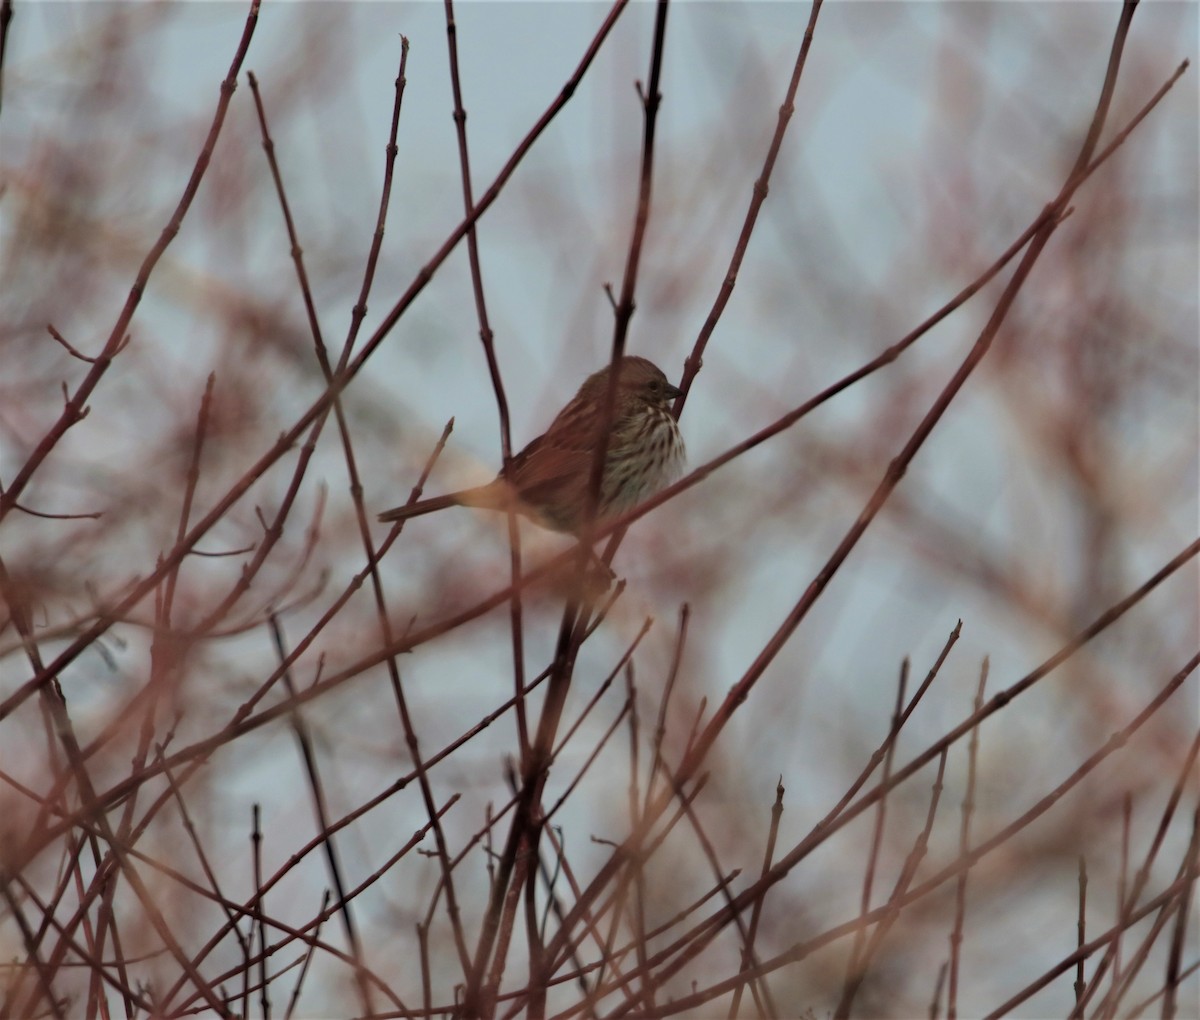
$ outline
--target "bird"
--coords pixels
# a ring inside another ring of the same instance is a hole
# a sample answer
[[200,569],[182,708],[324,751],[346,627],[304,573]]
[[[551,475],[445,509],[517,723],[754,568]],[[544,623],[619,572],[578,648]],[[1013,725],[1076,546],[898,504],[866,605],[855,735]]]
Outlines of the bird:
[[611,371],[618,372],[595,519],[598,525],[619,516],[675,481],[683,472],[686,448],[669,405],[681,392],[653,362],[638,356],[626,356],[590,375],[545,431],[514,456],[492,482],[382,511],[377,518],[386,524],[401,521],[458,505],[508,512],[509,507],[545,528],[578,536],[586,524],[594,459],[606,422],[605,407]]

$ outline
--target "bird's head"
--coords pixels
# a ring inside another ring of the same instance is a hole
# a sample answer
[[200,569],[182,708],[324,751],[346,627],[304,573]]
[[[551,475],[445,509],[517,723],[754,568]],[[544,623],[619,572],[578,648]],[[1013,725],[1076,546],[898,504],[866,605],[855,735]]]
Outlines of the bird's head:
[[[635,356],[624,356],[617,363],[615,367],[618,372],[616,399],[618,405],[643,402],[666,409],[673,400],[681,394],[680,390],[669,382],[663,372],[649,360]],[[607,366],[592,375],[583,386],[592,398],[601,404],[604,400],[613,366]]]

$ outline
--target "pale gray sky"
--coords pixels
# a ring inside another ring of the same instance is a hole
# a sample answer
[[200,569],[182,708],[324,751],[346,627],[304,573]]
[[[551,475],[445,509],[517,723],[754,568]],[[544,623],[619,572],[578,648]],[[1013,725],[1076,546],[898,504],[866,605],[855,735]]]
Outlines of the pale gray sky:
[[[805,833],[885,730],[901,658],[921,677],[959,617],[965,629],[942,695],[913,720],[911,754],[967,713],[981,657],[990,655],[995,687],[1010,684],[1060,644],[1091,577],[1080,497],[1044,430],[1023,419],[1021,396],[1072,384],[1068,337],[1100,338],[1112,321],[1170,384],[1121,406],[1103,462],[1143,479],[1150,507],[1109,506],[1122,528],[1112,594],[1123,594],[1195,536],[1195,462],[1155,494],[1196,431],[1194,354],[1175,364],[1159,349],[1194,351],[1197,328],[1197,94],[1195,65],[1081,199],[1031,279],[992,358],[969,383],[907,475],[894,506],[869,532],[725,735],[741,769],[713,792],[762,822],[779,774],[822,778],[792,788],[781,842]],[[713,337],[681,422],[693,465],[707,461],[878,353],[972,280],[1052,199],[1074,159],[1098,96],[1118,3],[830,3],[821,15],[794,116],[735,293]],[[187,177],[246,16],[243,3],[128,5],[129,72],[113,85],[111,120],[80,117],[99,30],[113,31],[113,4],[18,3],[7,55],[0,134],[0,303],[10,321],[51,322],[86,348],[99,343]],[[858,514],[875,483],[984,324],[999,292],[992,286],[920,342],[903,359],[637,525],[616,564],[631,586],[611,633],[580,659],[581,688],[589,693],[648,614],[657,618],[639,669],[654,707],[681,601],[692,604],[690,691],[717,701],[745,670]],[[259,76],[328,344],[341,347],[373,227],[402,33],[411,41],[392,206],[364,338],[463,216],[441,3],[265,3],[245,67]],[[479,224],[480,255],[517,449],[539,432],[586,374],[608,358],[612,318],[602,284],[619,285],[630,235],[642,120],[633,80],[645,78],[655,6],[632,3],[576,94]],[[803,3],[679,3],[670,10],[651,217],[629,346],[677,377],[722,281],[809,15]],[[271,312],[272,334],[294,361],[293,375],[243,379],[270,411],[268,437],[288,426],[319,392],[302,310],[243,75],[201,196],[153,281],[135,324],[140,365],[173,398],[143,406],[116,384],[97,392],[92,430],[65,442],[62,455],[99,473],[123,470],[216,370],[221,384],[229,321],[206,311],[243,292]],[[445,421],[456,429],[428,492],[491,476],[501,450],[463,247],[453,254],[349,391],[362,438],[368,508],[400,502]],[[477,197],[566,81],[608,9],[599,3],[459,3],[459,55]],[[1031,771],[997,763],[996,826],[1106,735],[1152,683],[1130,663],[1172,664],[1194,637],[1194,578],[1188,578],[1107,648],[1106,678],[1131,690],[1112,717],[1061,720],[1072,689],[1036,689],[1025,712],[988,735]],[[509,566],[496,522],[464,510],[415,523],[387,562],[396,606],[449,611],[503,585]],[[405,658],[427,748],[437,748],[507,696],[512,679],[504,612]],[[105,214],[83,256],[80,289],[40,291],[20,281],[35,271],[10,244],[43,187]],[[1135,15],[1108,136],[1197,48],[1197,4],[1146,2]],[[378,670],[329,709],[361,738],[361,748],[325,747],[346,805],[382,786],[377,757],[402,754]],[[240,744],[217,810],[241,840],[249,803],[297,781],[286,739]],[[505,719],[443,781],[469,798],[449,830],[460,841],[478,828],[483,803],[501,796],[496,763],[513,742]],[[329,485],[331,592],[360,566],[340,452],[329,430],[312,479]],[[948,536],[974,540],[1066,616],[1054,627],[980,582]],[[271,661],[258,634],[216,654],[234,691]],[[1128,287],[1146,322],[1074,314],[1113,278]],[[550,659],[557,618],[552,604],[530,610],[525,645],[530,676]],[[379,840],[413,822],[400,810],[348,839],[352,867],[377,866]],[[53,168],[85,150],[104,194],[73,196]],[[169,532],[127,536],[127,573],[147,573]],[[39,417],[0,436],[0,477],[11,477]],[[583,809],[563,819],[582,861],[598,822]],[[331,637],[329,655],[341,665],[367,652],[371,634]],[[992,364],[1008,346],[1045,355],[1011,378]],[[306,799],[277,803],[279,833],[308,825]],[[853,903],[858,873],[838,884],[812,874],[803,879]],[[116,658],[134,676],[144,650],[135,632]],[[996,976],[1022,973],[1021,946],[1012,945]],[[1081,247],[1096,253],[1082,281],[1067,255]],[[984,981],[963,1014],[1000,1000]],[[1104,230],[1129,223],[1132,242],[1113,249]],[[404,896],[402,885],[374,904],[376,922]],[[81,663],[76,676],[84,704],[95,663]],[[47,491],[66,501],[80,493],[60,477]],[[283,483],[270,478],[257,498],[267,502]],[[1067,985],[1044,1008],[1061,1013]]]

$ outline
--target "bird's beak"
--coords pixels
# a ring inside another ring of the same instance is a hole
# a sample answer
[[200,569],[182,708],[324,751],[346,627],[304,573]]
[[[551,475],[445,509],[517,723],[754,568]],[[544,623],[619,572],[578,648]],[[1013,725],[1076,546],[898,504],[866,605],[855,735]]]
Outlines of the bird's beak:
[[668,398],[673,399],[680,397],[682,395],[682,391],[678,388],[668,383],[667,382],[665,389],[665,393]]

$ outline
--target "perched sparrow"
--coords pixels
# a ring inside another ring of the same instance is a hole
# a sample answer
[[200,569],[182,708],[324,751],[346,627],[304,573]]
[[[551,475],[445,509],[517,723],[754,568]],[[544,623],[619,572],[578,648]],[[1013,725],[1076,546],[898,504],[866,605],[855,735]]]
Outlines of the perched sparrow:
[[[378,516],[381,522],[395,522],[457,505],[505,511],[510,507],[548,529],[577,534],[584,525],[594,458],[605,423],[605,403],[611,368],[607,367],[591,375],[543,434],[529,443],[491,483],[387,510]],[[618,376],[596,514],[598,523],[620,515],[676,480],[682,473],[686,451],[669,403],[681,393],[652,362],[640,357],[625,356],[615,365]]]

